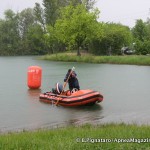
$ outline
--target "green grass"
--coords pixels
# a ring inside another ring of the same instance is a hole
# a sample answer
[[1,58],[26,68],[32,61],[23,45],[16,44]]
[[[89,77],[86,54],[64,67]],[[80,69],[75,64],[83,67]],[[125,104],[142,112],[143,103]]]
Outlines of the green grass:
[[150,65],[150,57],[148,56],[134,55],[126,56],[128,55],[124,56],[94,56],[89,54],[85,55],[78,56],[77,57],[75,53],[57,53],[59,54],[46,55],[41,57],[40,59],[55,61],[59,61],[74,62],[78,62],[95,63],[100,63],[117,64],[122,64],[139,65]]
[[[91,125],[87,125],[76,127],[73,126],[55,129],[32,131],[26,131],[18,133],[13,133],[1,134],[0,137],[0,149],[5,150],[61,150],[82,150],[80,149],[89,150],[149,150],[150,148],[150,140],[147,138],[150,138],[150,126],[143,125],[143,126],[120,124],[104,124],[106,125],[101,125],[95,126]],[[129,142],[132,138],[133,142]],[[143,142],[142,139],[146,139]]]

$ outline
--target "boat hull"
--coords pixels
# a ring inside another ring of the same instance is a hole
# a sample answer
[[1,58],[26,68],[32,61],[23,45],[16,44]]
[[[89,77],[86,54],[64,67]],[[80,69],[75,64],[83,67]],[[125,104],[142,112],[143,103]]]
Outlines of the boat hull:
[[103,97],[99,92],[91,90],[81,90],[77,91],[74,91],[76,92],[69,94],[71,95],[66,94],[69,92],[66,92],[62,93],[62,95],[53,94],[52,92],[47,92],[42,94],[41,93],[39,97],[40,101],[47,102],[45,103],[57,104],[59,105],[72,107],[75,106],[88,105],[101,102],[102,100],[103,102]]

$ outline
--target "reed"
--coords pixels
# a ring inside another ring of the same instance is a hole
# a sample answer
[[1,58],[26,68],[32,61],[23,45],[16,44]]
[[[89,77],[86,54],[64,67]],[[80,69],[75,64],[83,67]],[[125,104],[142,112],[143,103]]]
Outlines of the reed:
[[96,126],[87,124],[87,125],[75,127],[75,126],[59,128],[57,129],[47,129],[43,130],[43,129],[36,131],[26,131],[18,133],[13,133],[1,134],[0,137],[0,149],[7,150],[11,149],[20,150],[35,150],[33,149],[40,150],[67,150],[65,149],[74,150],[82,149],[99,150],[113,150],[111,149],[124,150],[122,149],[130,150],[134,149],[135,150],[142,150],[140,149],[148,150],[150,146],[150,133],[149,135],[150,126],[142,125],[143,126],[138,126],[134,124],[130,125],[127,125],[123,123],[121,124],[110,124],[98,125]]
[[100,63],[117,64],[121,64],[138,65],[150,65],[150,56],[133,55],[129,56],[100,56],[86,55],[76,56],[76,54],[74,53],[57,53],[59,54],[46,55],[41,57],[40,59],[55,61],[59,61],[74,62],[78,62],[95,63]]

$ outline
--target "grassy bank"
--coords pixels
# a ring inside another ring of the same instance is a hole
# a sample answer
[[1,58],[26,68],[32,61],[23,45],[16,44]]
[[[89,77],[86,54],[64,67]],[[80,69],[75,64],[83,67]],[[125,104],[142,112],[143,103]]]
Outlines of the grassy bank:
[[76,56],[76,54],[74,53],[57,53],[59,54],[48,55],[42,56],[41,59],[54,61],[58,61],[75,62],[79,62],[96,63],[101,63],[118,64],[122,64],[139,65],[150,65],[150,56],[140,56],[136,55],[126,56],[100,56],[86,55]]
[[78,127],[68,127],[56,129],[46,130],[33,131],[31,132],[27,131],[19,133],[15,133],[3,134],[0,135],[0,149],[7,150],[11,150],[9,149],[16,150],[70,150],[79,150],[83,149],[98,150],[134,150],[149,150],[150,144],[150,136],[149,132],[150,128],[149,126],[142,126],[132,125],[118,124],[120,125],[114,124],[109,124],[105,125],[94,126],[90,125],[86,125]]

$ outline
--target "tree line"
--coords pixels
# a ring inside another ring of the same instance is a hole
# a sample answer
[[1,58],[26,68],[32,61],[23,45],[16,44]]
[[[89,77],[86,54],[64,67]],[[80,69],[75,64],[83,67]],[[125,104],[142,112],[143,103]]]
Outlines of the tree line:
[[[76,50],[78,55],[82,55],[80,53],[81,50],[85,50],[92,54],[99,55],[117,55],[121,54],[121,47],[126,46],[136,50],[136,54],[146,54],[150,53],[150,18],[145,22],[141,19],[137,20],[135,25],[133,28],[117,23],[110,22],[106,23],[97,21],[100,15],[100,10],[94,7],[95,1],[96,0],[43,0],[42,7],[39,3],[35,3],[35,8],[28,8],[16,13],[10,9],[4,12],[4,19],[0,19],[0,55],[37,55],[50,54],[60,52]],[[133,48],[133,43],[135,44]]]

